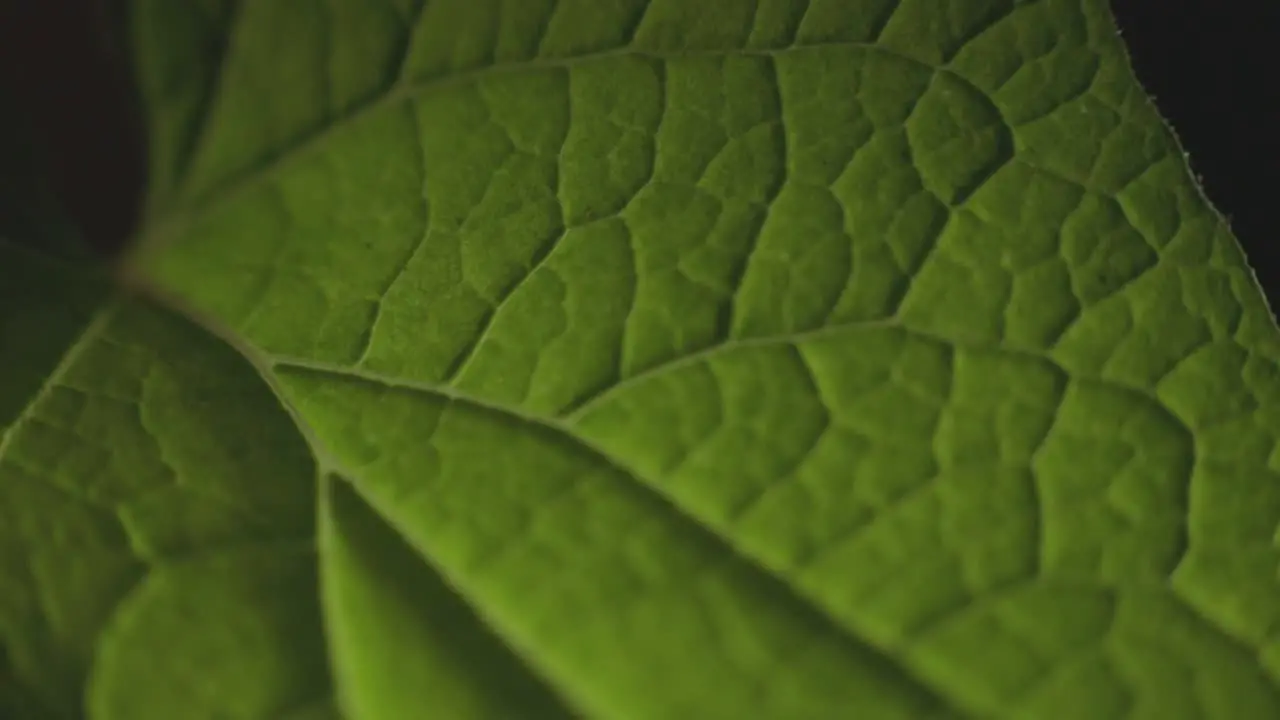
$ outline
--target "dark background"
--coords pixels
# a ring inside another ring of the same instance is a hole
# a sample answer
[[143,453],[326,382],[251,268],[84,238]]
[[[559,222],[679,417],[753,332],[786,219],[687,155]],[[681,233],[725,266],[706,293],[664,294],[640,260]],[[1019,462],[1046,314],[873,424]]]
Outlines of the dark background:
[[1267,210],[1280,204],[1274,194],[1280,190],[1280,72],[1270,69],[1280,65],[1280,4],[1273,0],[1201,0],[1195,1],[1111,0],[1137,76],[1177,134],[1211,202],[1228,217],[1274,308],[1280,295],[1280,260],[1273,230],[1267,227]]
[[[1280,266],[1265,216],[1280,185],[1280,72],[1266,70],[1280,55],[1280,3],[1270,0],[1179,2],[1175,0],[1111,0],[1139,78],[1177,132],[1212,202],[1229,218],[1270,298],[1280,297]],[[95,247],[108,254],[121,249],[134,223],[143,179],[139,123],[131,114],[131,94],[123,49],[112,45],[107,6],[119,0],[0,0],[0,88],[16,99],[42,142],[51,183]],[[13,107],[0,107],[0,114],[13,114]]]

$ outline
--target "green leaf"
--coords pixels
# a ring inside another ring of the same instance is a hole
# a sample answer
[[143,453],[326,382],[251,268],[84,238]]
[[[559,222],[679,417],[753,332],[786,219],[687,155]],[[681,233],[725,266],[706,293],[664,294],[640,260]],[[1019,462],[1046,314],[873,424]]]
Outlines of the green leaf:
[[[0,455],[0,697],[35,717],[156,718],[1177,718],[1265,719],[1280,713],[1280,333],[1233,236],[1193,182],[1177,143],[1136,83],[1104,0],[535,0],[136,2],[132,38],[152,137],[149,218],[129,274],[151,290],[86,302],[58,263],[0,244],[0,357],[5,364]],[[51,308],[40,334],[24,307]]]

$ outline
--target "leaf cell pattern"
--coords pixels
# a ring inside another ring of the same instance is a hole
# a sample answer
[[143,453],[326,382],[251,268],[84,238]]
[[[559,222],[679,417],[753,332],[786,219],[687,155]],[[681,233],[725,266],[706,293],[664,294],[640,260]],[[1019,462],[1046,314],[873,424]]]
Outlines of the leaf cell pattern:
[[94,717],[163,717],[196,701],[212,717],[412,717],[426,697],[446,717],[1268,718],[1280,713],[1280,346],[1275,324],[1233,236],[1198,191],[1175,141],[1134,79],[1103,0],[630,0],[206,3],[199,13],[154,0],[135,4],[134,39],[153,139],[150,219],[137,267],[179,313],[127,299],[109,301],[4,435],[0,491],[47,512],[0,532],[20,593],[0,608],[0,635],[13,676],[52,712],[76,710],[81,686]]

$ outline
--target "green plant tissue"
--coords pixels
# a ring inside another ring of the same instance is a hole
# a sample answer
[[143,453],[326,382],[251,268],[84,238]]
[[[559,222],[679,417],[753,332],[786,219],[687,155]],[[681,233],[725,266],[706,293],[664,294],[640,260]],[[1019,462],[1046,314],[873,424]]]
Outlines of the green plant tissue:
[[626,720],[1148,719],[1272,720],[1280,715],[1280,333],[1231,230],[1200,193],[1177,142],[1133,76],[1106,0],[135,0],[128,26],[150,146],[146,217],[120,282],[10,235],[0,242],[0,701],[17,720],[493,720],[577,717]]

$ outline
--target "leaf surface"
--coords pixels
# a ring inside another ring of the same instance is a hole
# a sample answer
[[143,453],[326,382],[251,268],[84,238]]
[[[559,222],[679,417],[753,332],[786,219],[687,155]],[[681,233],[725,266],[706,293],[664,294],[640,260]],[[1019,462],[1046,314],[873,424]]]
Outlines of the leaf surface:
[[[1280,373],[1280,334],[1233,236],[1191,179],[1179,147],[1135,81],[1103,0],[529,1],[138,2],[133,39],[152,134],[150,216],[133,269],[160,301],[117,294],[50,324],[68,331],[17,380],[0,461],[0,554],[9,591],[0,607],[0,639],[15,686],[60,714],[113,718],[417,717],[820,718],[1270,718],[1280,714]],[[26,251],[2,245],[5,292],[37,272],[63,272]],[[5,330],[30,317],[4,308]]]

